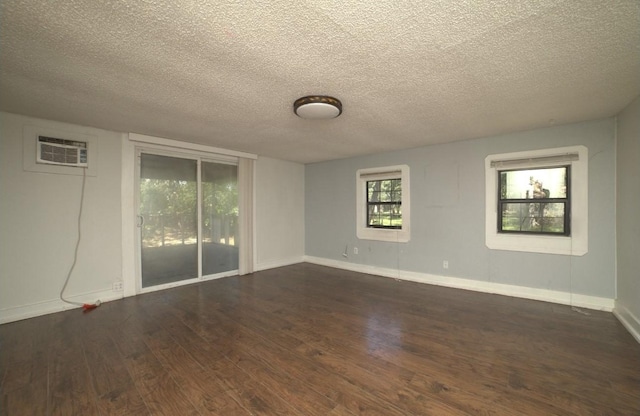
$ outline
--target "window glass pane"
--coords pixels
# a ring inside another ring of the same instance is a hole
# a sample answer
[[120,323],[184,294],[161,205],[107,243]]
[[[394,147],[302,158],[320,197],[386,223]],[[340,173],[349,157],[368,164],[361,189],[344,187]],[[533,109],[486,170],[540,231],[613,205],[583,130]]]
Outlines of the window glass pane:
[[501,213],[502,217],[502,231],[518,231],[529,230],[530,226],[528,211],[528,204],[522,203],[511,203],[507,204],[503,204]]
[[368,227],[377,227],[400,228],[402,225],[402,221],[401,204],[370,204],[368,207]]
[[369,205],[368,208],[368,226],[377,226],[380,224],[379,213],[378,214],[379,206],[377,205]]
[[390,218],[390,225],[393,227],[400,228],[402,225],[402,220],[401,205],[397,204],[393,204],[392,207]]
[[565,222],[564,220],[565,214],[565,203],[549,203],[547,204],[540,204],[544,207],[541,208],[542,215],[541,224],[542,232],[563,233],[565,232],[564,226]]
[[383,206],[379,206],[380,218],[380,225],[387,227],[391,227],[391,215],[392,211],[390,205],[381,205]]
[[170,157],[143,153],[141,157],[140,190],[140,215],[145,219],[141,228],[142,238],[141,256],[142,288],[199,277],[198,276],[197,215],[197,160]]
[[390,202],[391,200],[390,188],[391,188],[390,184],[391,182],[387,180],[380,182],[381,188],[380,197],[379,201],[386,202]]
[[237,166],[203,161],[201,165],[202,177],[202,272],[204,276],[238,269],[239,250],[238,231],[238,213]]
[[376,202],[380,201],[380,197],[381,181],[369,181],[368,183],[367,181],[368,197],[368,202]]
[[528,170],[504,171],[500,172],[500,195],[501,199],[528,199],[551,198],[567,198],[566,180],[567,176],[567,167],[560,167],[558,168],[532,169]]
[[526,232],[534,232],[555,233],[564,234],[565,230],[564,227],[565,203],[524,203],[507,203],[502,205],[502,224],[501,231]]
[[392,200],[395,202],[400,202],[401,200],[401,181],[400,179],[396,179],[392,181],[391,182]]
[[381,197],[381,201],[386,202],[392,202],[393,200],[393,181],[391,180],[384,180],[381,185],[382,189]]
[[396,201],[401,201],[402,199],[402,190],[399,188],[398,188],[394,190],[394,195],[393,200]]

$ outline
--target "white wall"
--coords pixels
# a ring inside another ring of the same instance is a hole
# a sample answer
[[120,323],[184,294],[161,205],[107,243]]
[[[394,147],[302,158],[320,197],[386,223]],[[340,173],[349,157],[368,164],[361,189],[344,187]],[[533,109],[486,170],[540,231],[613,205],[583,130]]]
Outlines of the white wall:
[[617,133],[617,185],[616,189],[617,217],[617,285],[616,314],[640,343],[640,190],[640,96],[618,116]]
[[[96,176],[87,176],[82,224],[82,237],[77,263],[66,292],[67,296],[81,302],[93,302],[98,299],[105,301],[120,297],[120,294],[112,291],[113,282],[121,279],[120,149],[123,135],[119,133],[4,113],[0,113],[0,288],[0,323],[59,310],[67,307],[57,298],[72,262],[77,235],[77,221],[81,192],[82,176],[26,171],[23,165],[23,137],[26,125],[43,129],[95,136],[98,147],[98,159],[89,161],[96,169]],[[74,168],[76,174],[82,170]],[[36,157],[26,154],[25,158]]]
[[[307,165],[305,186],[306,210],[306,254],[309,261],[366,272],[431,283],[551,301],[598,309],[613,310],[615,294],[615,119],[606,119],[418,148]],[[577,145],[587,146],[589,152],[588,173],[588,251],[584,256],[557,255],[489,249],[485,243],[485,157],[494,154],[552,148]],[[407,243],[384,242],[358,239],[356,232],[356,173],[358,169],[397,165],[406,164],[410,167],[411,199],[411,240]],[[442,266],[446,259],[448,268]]]
[[259,157],[256,163],[256,247],[255,270],[261,270],[301,262],[304,255],[304,237],[305,233],[304,210],[304,177],[305,167],[301,164],[263,157]]

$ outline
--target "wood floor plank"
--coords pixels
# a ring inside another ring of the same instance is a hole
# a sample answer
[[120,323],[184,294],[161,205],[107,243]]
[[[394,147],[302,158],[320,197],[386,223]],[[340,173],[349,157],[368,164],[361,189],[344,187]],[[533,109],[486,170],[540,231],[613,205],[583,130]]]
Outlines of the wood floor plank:
[[92,383],[97,395],[101,396],[115,390],[118,391],[133,385],[133,381],[120,354],[113,340],[105,333],[101,331],[96,331],[90,334],[85,334],[82,340],[87,361],[92,377]]
[[106,303],[88,314],[73,310],[0,326],[0,415],[48,414],[153,415],[397,415],[512,415],[533,414],[584,415],[640,415],[640,346],[611,313],[596,311],[577,312],[566,306],[399,281],[308,264],[299,264],[238,277],[229,277]]
[[138,310],[130,310],[131,315],[117,326],[112,328],[110,337],[123,359],[124,364],[132,380],[136,390],[150,413],[164,415],[195,415],[199,413],[182,389],[161,364],[145,342],[145,338],[162,330],[160,325],[153,319],[148,317],[143,310],[153,306],[153,299],[146,298],[137,304]]
[[97,414],[97,396],[91,382],[91,375],[87,363],[82,342],[82,338],[84,331],[84,322],[81,316],[73,314],[71,310],[60,314],[54,315],[51,338],[47,345],[49,349],[48,372],[48,378],[50,399],[49,412],[53,415],[86,414]]
[[25,414],[42,415],[48,414],[48,401],[47,382],[46,378],[28,385],[8,391],[2,391],[0,395],[1,396],[0,415],[21,415]]
[[161,365],[151,351],[137,353],[129,356],[125,360],[134,380],[136,386],[141,395],[144,402],[152,414],[167,415],[197,415],[198,412],[181,388],[171,376]]
[[[410,412],[414,411],[414,402],[420,402],[424,412],[429,412],[423,403],[428,403],[429,390],[423,393],[411,392],[407,382],[414,377],[414,373],[390,363],[371,360],[370,356],[366,358],[367,365],[363,368],[358,365],[364,358],[361,352],[344,341],[349,339],[349,334],[336,334],[336,328],[328,332],[336,336],[329,337],[315,331],[315,328],[309,328],[304,322],[292,331],[301,334],[306,342],[296,349],[300,354],[318,362],[322,366],[327,367],[340,374],[351,383],[372,392],[377,396],[398,404],[400,408]],[[451,401],[444,402],[440,405],[430,405],[434,408],[430,411],[435,414],[442,414],[443,412],[454,413],[458,403]],[[294,327],[295,323],[285,324],[281,322],[278,326],[290,329]],[[486,407],[496,408],[495,403],[484,403]],[[314,320],[314,326],[321,324],[321,320]],[[365,355],[369,354],[368,348],[362,351]],[[259,321],[259,315],[250,318]],[[461,409],[468,410],[468,406],[464,405]],[[325,331],[326,327],[321,326],[321,332]],[[475,402],[485,402],[476,398]],[[468,404],[468,396],[464,402]]]
[[285,368],[295,378],[299,380],[306,380],[306,384],[314,390],[357,415],[363,414],[378,415],[398,415],[405,414],[392,403],[383,400],[372,393],[362,389],[345,378],[341,373],[333,371],[303,354],[297,354],[289,348],[288,337],[283,343],[279,343],[278,337],[274,336],[261,341],[262,348],[259,353],[264,360],[269,362],[274,366]]
[[[537,394],[548,395],[554,395],[556,400],[562,397],[567,401],[572,403],[572,407],[580,414],[580,413],[585,414],[590,405],[590,400],[575,400],[578,398],[567,398],[571,393],[562,388],[563,383],[570,382],[574,380],[563,380],[564,373],[559,373],[554,376],[550,377],[546,374],[541,372],[537,376],[537,378],[544,382],[546,389],[540,388],[534,389]],[[524,344],[523,351],[510,351],[513,356],[512,362],[512,366],[528,369],[535,368],[540,364],[536,361],[528,361],[524,355],[520,352],[529,353],[528,343]],[[513,375],[518,370],[517,369],[510,368],[508,372],[506,368],[501,374],[497,375],[500,379],[508,380],[514,378]],[[482,351],[480,351],[476,348],[469,348],[468,350],[476,361],[482,362],[483,358]],[[450,349],[456,345],[450,346],[443,345],[444,353],[440,355],[440,360],[446,360],[451,354],[452,349]],[[438,337],[429,337],[430,343],[429,341],[430,346],[437,346],[438,341]],[[472,335],[463,333],[464,337],[458,341],[478,339]],[[490,363],[492,361],[491,357],[496,354],[495,347],[490,352],[489,356],[486,360]],[[428,350],[429,346],[423,345],[424,346],[411,347],[416,350]],[[597,392],[592,390],[584,397],[593,397]],[[403,347],[410,347],[412,345],[407,345],[407,341],[403,339]],[[623,403],[615,403],[616,406],[620,407],[624,407]],[[584,386],[585,382],[583,379],[581,387],[584,389],[589,386]],[[450,334],[444,334],[444,338],[452,338]],[[583,402],[582,408],[577,404]],[[367,330],[372,331],[372,327],[368,327]],[[480,343],[476,343],[474,347],[478,345],[483,345]],[[461,342],[461,344],[468,344],[468,342]],[[384,340],[384,335],[379,338]],[[434,356],[433,351],[429,355]],[[625,396],[618,394],[618,397]],[[598,363],[601,358],[597,358]],[[574,408],[578,406],[578,411]],[[604,395],[608,394],[605,390]],[[496,352],[500,354],[501,350]],[[495,372],[495,366],[492,372]],[[562,355],[559,351],[558,355]],[[468,359],[472,357],[464,357]]]
[[266,386],[252,377],[229,360],[226,359],[213,362],[209,365],[218,376],[225,387],[227,392],[233,396],[243,407],[249,410],[251,414],[266,415],[295,415],[299,413],[296,410],[281,398],[268,389]]
[[147,407],[133,382],[131,384],[122,386],[118,388],[113,389],[97,398],[97,406],[99,414],[106,415],[131,416],[144,415],[151,415],[150,411]]
[[141,415],[150,413],[135,385],[134,381],[128,371],[122,356],[119,354],[117,346],[102,327],[94,326],[95,330],[85,332],[82,340],[94,390],[97,396],[97,406],[101,414],[110,415]]
[[302,414],[310,416],[324,416],[331,412],[336,406],[334,402],[314,390],[302,380],[294,378],[289,372],[264,360],[261,355],[262,351],[262,344],[243,349],[237,348],[228,357],[233,363],[255,379],[260,381],[266,388],[276,394]]
[[147,345],[163,366],[185,393],[191,402],[201,414],[238,415],[246,415],[250,413],[230,396],[215,375],[209,373],[206,368],[199,364],[183,346],[190,348],[189,344],[183,341],[180,343],[176,340],[166,331],[159,331],[146,338]]
[[[38,385],[44,381],[46,386],[48,366],[48,345],[50,337],[51,316],[36,320],[29,320],[23,323],[15,323],[3,325],[7,327],[7,334],[0,338],[0,366],[3,370],[0,391],[5,393],[17,389],[21,389],[21,396],[32,390],[29,386]],[[40,396],[34,396],[33,400],[42,400]],[[46,400],[43,405],[46,407]]]
[[[180,318],[164,315],[163,323],[185,344],[186,339],[193,357],[205,371],[210,371],[214,380],[221,385],[223,392],[229,395],[241,406],[252,414],[296,414],[293,408],[288,405],[285,401],[271,392],[261,383],[252,378],[227,358],[211,352],[210,344],[216,344],[216,350],[228,351],[227,347],[229,343],[245,342],[252,335],[245,330],[211,311],[201,318],[191,314],[183,314],[179,308],[173,308]],[[219,333],[220,328],[226,329],[226,333]],[[184,318],[186,322],[178,321]]]
[[51,414],[57,415],[82,414],[97,414],[96,394],[92,391],[89,373],[83,363],[75,365],[74,360],[79,358],[83,360],[81,351],[70,349],[69,353],[64,353],[54,354],[51,365],[52,369],[52,373],[50,378],[51,404],[50,406]]

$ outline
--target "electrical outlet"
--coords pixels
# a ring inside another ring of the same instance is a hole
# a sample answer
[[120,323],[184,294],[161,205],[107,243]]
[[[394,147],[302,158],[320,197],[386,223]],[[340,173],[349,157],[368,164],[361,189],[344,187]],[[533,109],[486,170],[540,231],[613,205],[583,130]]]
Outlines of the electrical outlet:
[[449,262],[446,260],[444,260],[443,263],[443,267],[444,269],[448,269],[449,267]]
[[116,281],[118,282],[114,282],[112,288],[114,292],[119,292],[123,291],[123,282],[121,281]]
[[354,247],[353,249],[353,253],[357,255],[359,251],[358,252],[358,247]]

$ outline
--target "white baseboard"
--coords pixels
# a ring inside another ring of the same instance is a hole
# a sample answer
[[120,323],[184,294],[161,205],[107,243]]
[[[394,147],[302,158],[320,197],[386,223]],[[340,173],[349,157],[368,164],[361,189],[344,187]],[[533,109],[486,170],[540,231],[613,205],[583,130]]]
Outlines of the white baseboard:
[[[7,323],[72,309],[80,307],[63,302],[60,298],[51,300],[25,305],[0,309],[0,324]],[[76,302],[94,302],[98,300],[103,303],[124,298],[122,292],[114,292],[111,290],[90,292],[78,295],[68,296],[67,299]]]
[[305,256],[304,261],[311,263],[358,272],[422,283],[461,289],[528,299],[543,301],[574,306],[582,308],[612,312],[614,307],[613,299],[542,289],[533,288],[460,278],[376,267],[311,256]]
[[303,262],[304,260],[303,255],[298,257],[290,257],[292,258],[274,260],[257,263],[255,264],[254,269],[256,271],[260,271],[275,268],[282,267]]
[[622,304],[618,301],[615,301],[615,307],[613,313],[634,338],[640,343],[640,319],[633,314],[626,306]]
[[[539,289],[445,276],[383,268],[340,261],[310,256],[304,256],[275,261],[263,262],[255,265],[255,271],[265,270],[305,262],[357,272],[428,284],[529,299],[575,306],[583,308],[612,312],[640,343],[640,320],[621,304],[615,304],[613,299],[582,295],[572,294],[564,292]],[[65,303],[58,299],[15,307],[0,309],[0,324],[7,323],[76,308],[76,306]],[[109,290],[103,290],[69,297],[70,300],[78,302],[92,302],[98,299],[103,303],[124,298],[123,294]]]
[[[68,304],[58,299],[54,299],[25,305],[0,309],[0,324],[12,322],[67,310],[80,307],[74,305]],[[68,296],[68,299],[75,302],[93,302],[99,299],[103,303],[110,301],[121,299],[124,297],[122,292],[114,292],[110,290],[105,290],[86,293],[72,296]],[[303,256],[264,262],[255,265],[255,271],[265,270],[300,263],[304,261]],[[144,291],[146,292],[154,291],[154,289]],[[160,289],[165,289],[168,287],[164,286]]]

